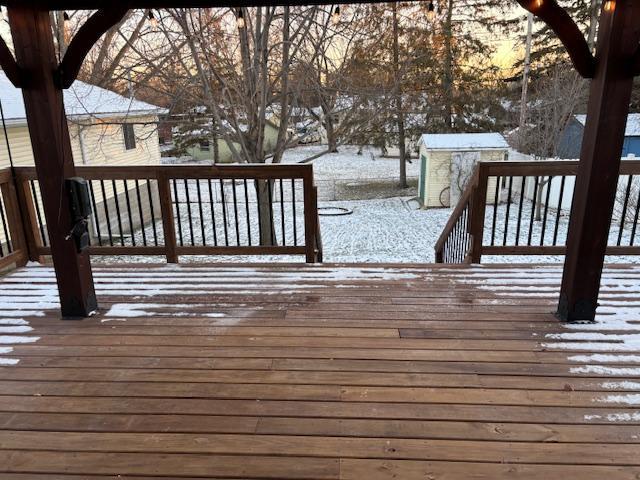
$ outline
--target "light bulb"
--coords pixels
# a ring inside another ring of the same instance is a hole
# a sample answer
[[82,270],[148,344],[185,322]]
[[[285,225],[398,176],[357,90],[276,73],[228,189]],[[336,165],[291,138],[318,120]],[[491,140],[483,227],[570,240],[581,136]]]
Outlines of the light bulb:
[[65,11],[63,14],[63,20],[64,28],[68,28],[70,24],[70,18],[69,14]]
[[607,0],[604,4],[604,10],[607,12],[611,12],[615,10],[616,3],[615,5],[615,0]]
[[245,21],[243,15],[242,9],[238,9],[237,11],[236,22],[237,28],[241,29],[245,27]]
[[149,10],[148,17],[149,22],[151,26],[154,30],[158,28],[158,21],[154,14],[152,10]]
[[331,20],[334,25],[336,25],[340,23],[341,17],[340,7],[338,5],[333,12]]
[[535,0],[534,3],[535,8],[541,8],[543,6],[544,0]]
[[430,1],[428,5],[427,12],[427,17],[429,21],[433,21],[435,19],[436,15],[435,5],[434,5],[433,1]]

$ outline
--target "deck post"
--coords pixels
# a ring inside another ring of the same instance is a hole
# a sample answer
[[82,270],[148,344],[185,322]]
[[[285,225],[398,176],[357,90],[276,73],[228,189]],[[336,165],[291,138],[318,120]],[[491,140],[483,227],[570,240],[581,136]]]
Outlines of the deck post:
[[75,175],[75,171],[67,122],[63,102],[63,95],[55,76],[57,65],[49,13],[35,1],[26,0],[18,6],[9,6],[8,11],[16,59],[23,73],[22,89],[27,121],[50,240],[52,257],[59,291],[62,316],[68,318],[80,318],[88,316],[97,309],[97,305],[90,262],[88,254],[77,252],[74,240],[69,235],[73,227],[68,197],[65,186],[65,179]]
[[615,200],[626,123],[634,75],[631,60],[637,48],[640,35],[640,3],[635,0],[618,0],[602,10],[599,26],[595,73],[591,82],[586,122],[577,174],[567,241],[567,248],[557,316],[561,321],[594,321],[608,236]]
[[486,208],[487,187],[488,178],[485,165],[480,162],[476,167],[475,177],[470,180],[476,185],[470,200],[470,206],[468,224],[468,231],[471,235],[471,248],[464,263],[481,264],[485,216]]

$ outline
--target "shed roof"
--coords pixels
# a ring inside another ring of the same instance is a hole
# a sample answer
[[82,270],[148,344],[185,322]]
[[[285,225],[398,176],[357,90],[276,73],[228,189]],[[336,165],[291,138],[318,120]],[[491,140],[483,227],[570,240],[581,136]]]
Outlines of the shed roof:
[[[72,119],[79,119],[95,117],[122,117],[146,115],[154,115],[166,113],[166,109],[137,100],[127,98],[116,93],[81,81],[76,81],[70,88],[64,91],[64,105],[67,116]],[[26,124],[26,117],[25,108],[21,91],[13,86],[4,73],[0,70],[0,98],[7,123],[15,125]]]
[[499,133],[450,133],[448,134],[422,134],[419,144],[424,145],[429,150],[451,150],[455,151],[464,150],[488,150],[492,149],[505,150],[510,149],[504,137]]
[[[625,131],[625,136],[640,136],[640,113],[629,113],[627,119]],[[586,122],[586,115],[580,114],[574,117],[584,126]]]

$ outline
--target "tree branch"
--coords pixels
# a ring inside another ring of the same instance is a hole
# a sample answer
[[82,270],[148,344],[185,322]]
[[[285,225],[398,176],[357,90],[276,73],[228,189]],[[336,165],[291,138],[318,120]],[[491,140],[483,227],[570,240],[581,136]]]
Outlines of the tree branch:
[[0,36],[0,66],[5,73],[7,77],[15,87],[19,88],[21,85],[21,70],[16,61],[13,55],[4,41]]
[[64,56],[57,70],[59,77],[60,87],[65,89],[70,87],[77,77],[83,62],[86,56],[97,41],[102,35],[115,25],[118,24],[127,12],[128,8],[121,6],[114,6],[107,9],[99,10],[90,17],[80,28],[70,43]]
[[577,25],[566,11],[565,9],[559,6],[556,0],[517,0],[520,5],[527,10],[535,15],[547,24],[556,34],[566,49],[570,57],[575,68],[582,77],[587,78],[592,78],[595,72],[596,60],[591,52],[587,42]]

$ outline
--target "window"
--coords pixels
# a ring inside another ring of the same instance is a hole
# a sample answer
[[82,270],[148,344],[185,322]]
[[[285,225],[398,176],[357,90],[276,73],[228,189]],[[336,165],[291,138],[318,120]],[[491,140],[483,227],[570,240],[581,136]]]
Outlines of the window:
[[134,129],[134,125],[127,123],[122,125],[123,131],[125,150],[131,150],[136,148],[136,141]]
[[200,150],[203,151],[209,151],[210,149],[210,144],[208,140],[204,140],[200,142]]

